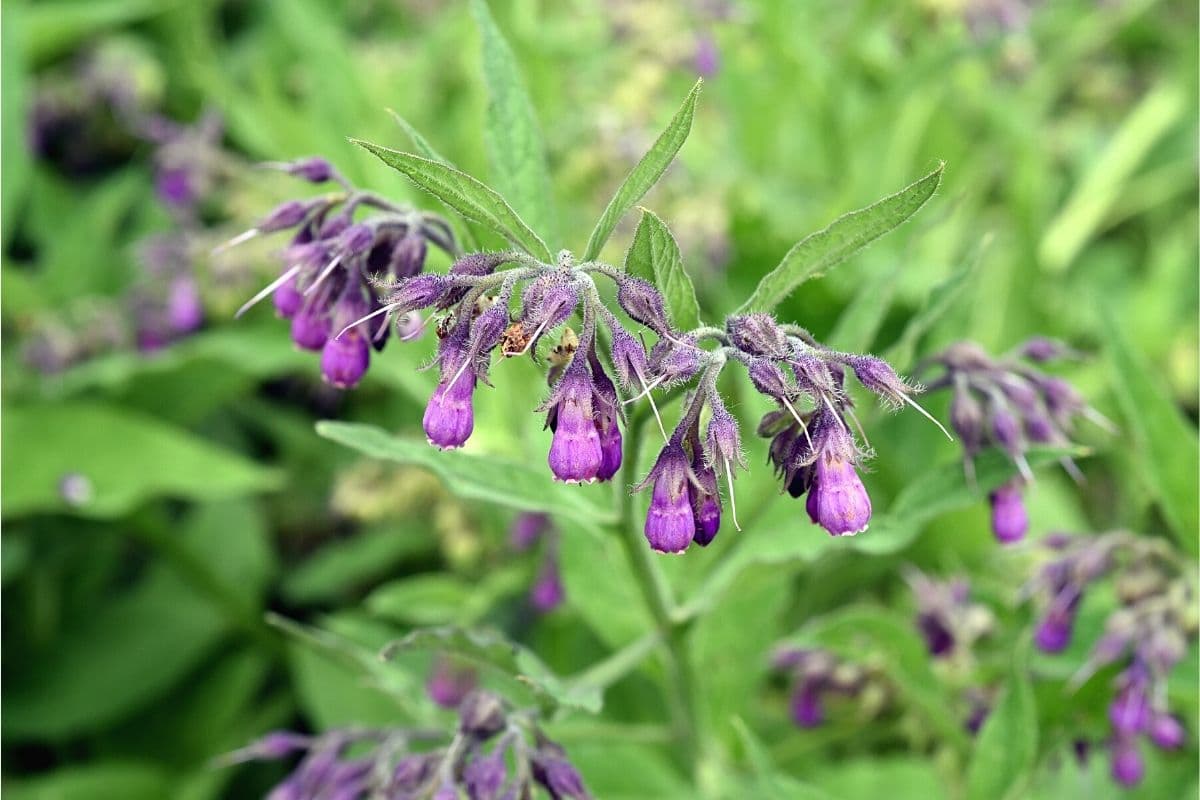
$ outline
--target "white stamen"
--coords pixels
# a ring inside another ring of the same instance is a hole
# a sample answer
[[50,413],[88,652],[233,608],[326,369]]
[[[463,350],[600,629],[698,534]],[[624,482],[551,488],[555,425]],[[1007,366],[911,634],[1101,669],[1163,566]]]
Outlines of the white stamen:
[[972,458],[968,457],[964,457],[964,472],[968,485],[972,492],[976,492],[978,488],[975,466]]
[[433,319],[432,315],[431,317],[422,320],[420,324],[415,331],[399,338],[402,341],[407,341],[415,338],[421,335]]
[[950,441],[954,441],[953,437],[938,420],[907,395],[901,394],[900,396],[904,402],[909,404],[937,426]]
[[1072,459],[1068,457],[1060,458],[1060,463],[1063,468],[1078,485],[1082,485],[1086,483],[1086,479],[1084,475]]
[[303,293],[306,297],[316,290],[321,283],[330,275],[340,262],[342,254],[338,254],[324,269],[307,289]]
[[259,235],[258,228],[252,228],[223,243],[218,245],[212,250],[212,254],[215,255],[239,245]]
[[869,449],[872,448],[864,427],[852,408],[847,408],[846,410],[851,419],[863,440],[865,446]]
[[742,529],[737,518],[736,509],[732,470],[727,458],[724,462],[726,469],[729,492],[731,514],[734,524],[736,530],[741,531]]
[[381,314],[390,312],[395,307],[391,306],[385,306],[347,325],[332,338],[337,339],[347,331],[361,323]]
[[781,396],[780,400],[800,425],[807,441],[810,449],[815,450],[815,447],[811,438],[806,424],[789,401]]
[[1101,413],[1095,409],[1088,406],[1083,409],[1082,414],[1089,420],[1109,433],[1114,435],[1118,433],[1119,429],[1114,423]]
[[239,308],[235,315],[235,319],[241,317],[244,313],[263,299],[272,293],[295,275],[300,268],[300,265],[296,265],[287,270],[278,278],[269,284]]
[[549,321],[549,317],[547,317],[536,329],[523,349],[514,355],[513,357],[519,357],[527,354],[541,332]]
[[1024,454],[1019,454],[1013,458],[1021,475],[1027,483],[1034,483],[1034,476]]
[[638,374],[639,381],[643,387],[643,391],[633,397],[623,401],[622,405],[629,405],[639,400],[644,396],[648,396],[652,390],[665,380],[665,377],[661,376],[657,378],[648,385],[645,382],[641,375]]
[[669,441],[660,415],[656,405],[650,392],[652,388],[663,380],[660,376],[651,386],[647,386],[640,373],[638,374],[639,380],[644,388],[644,392],[647,398],[663,438],[664,442]]
[[841,414],[837,412],[827,394],[822,393],[821,396],[823,401],[833,417],[844,430],[849,434],[849,429],[844,420]]
[[469,354],[464,354],[463,363],[451,379],[446,385],[447,390],[451,389],[466,369],[474,360]]

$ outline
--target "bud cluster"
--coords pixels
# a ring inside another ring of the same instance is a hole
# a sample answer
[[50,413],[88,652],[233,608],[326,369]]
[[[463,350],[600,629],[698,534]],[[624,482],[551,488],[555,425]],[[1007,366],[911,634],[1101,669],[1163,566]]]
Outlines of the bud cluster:
[[968,654],[976,641],[990,633],[994,626],[994,616],[986,606],[971,601],[969,583],[963,578],[942,581],[933,579],[914,568],[908,571],[906,576],[917,605],[916,625],[925,641],[930,654],[937,659],[951,659]]
[[892,698],[893,690],[880,671],[841,659],[830,651],[819,648],[779,647],[772,657],[772,671],[791,680],[790,715],[794,724],[804,730],[821,726],[826,720],[826,702],[833,698],[842,698],[857,705],[861,719],[869,720],[876,717],[886,709]]
[[589,797],[581,777],[560,746],[546,738],[527,716],[513,712],[500,696],[481,690],[472,690],[458,704],[458,725],[452,733],[434,729],[379,729],[345,728],[314,736],[282,731],[271,733],[225,758],[226,763],[300,757],[292,772],[268,794],[269,800],[307,800],[314,798],[409,800],[453,800],[464,796],[470,800],[494,800],[532,796],[535,783],[560,800],[583,800]]
[[1196,571],[1162,541],[1118,531],[1092,537],[1052,533],[1045,541],[1052,553],[1029,587],[1044,599],[1044,611],[1035,633],[1035,645],[1046,653],[1059,653],[1070,644],[1078,611],[1087,587],[1104,578],[1112,581],[1120,605],[1108,618],[1103,635],[1093,644],[1087,663],[1072,682],[1079,685],[1104,666],[1121,665],[1109,711],[1112,734],[1110,744],[1112,778],[1124,786],[1139,784],[1145,771],[1137,739],[1144,738],[1162,749],[1176,749],[1184,744],[1187,735],[1180,721],[1167,707],[1166,681],[1186,654],[1189,641],[1197,636]]
[[522,513],[515,518],[510,529],[510,545],[514,551],[523,552],[541,544],[541,564],[528,596],[531,607],[539,613],[548,613],[559,607],[566,598],[559,565],[559,531],[548,515],[539,513]]
[[[985,447],[997,447],[1010,457],[1020,474],[989,494],[993,532],[997,540],[1006,544],[1022,541],[1029,527],[1028,517],[1022,498],[1023,487],[1034,479],[1025,454],[1031,446],[1069,447],[1076,421],[1082,416],[1111,431],[1113,424],[1091,407],[1067,381],[1047,374],[1030,365],[1078,355],[1063,344],[1043,337],[1034,337],[1007,355],[995,359],[975,343],[959,341],[922,363],[941,368],[944,372],[929,384],[929,390],[947,389],[953,392],[949,410],[950,423],[962,442],[965,468],[970,479],[974,480],[974,459]],[[1072,459],[1065,457],[1060,462],[1076,480],[1083,478]]]
[[[374,194],[356,189],[327,161],[317,157],[265,165],[314,184],[337,182],[343,191],[284,202],[271,211],[252,228],[217,249],[223,249],[262,235],[286,231],[293,237],[283,252],[284,267],[280,276],[241,307],[238,316],[269,295],[279,317],[291,320],[291,338],[298,347],[321,353],[321,375],[331,385],[343,389],[356,386],[368,370],[371,350],[381,351],[387,343],[394,311],[406,315],[420,304],[402,308],[384,301],[397,284],[421,275],[429,243],[452,255],[458,252],[452,229],[440,217],[398,206]],[[418,320],[404,319],[402,339],[417,335],[422,328]],[[363,208],[370,212],[360,217]]]

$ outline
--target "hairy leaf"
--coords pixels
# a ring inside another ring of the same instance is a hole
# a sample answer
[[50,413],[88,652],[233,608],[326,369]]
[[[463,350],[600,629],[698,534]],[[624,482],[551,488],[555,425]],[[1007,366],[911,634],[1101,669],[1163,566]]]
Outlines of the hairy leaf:
[[699,94],[703,81],[698,80],[664,131],[626,178],[607,206],[591,235],[582,260],[588,261],[597,258],[621,218],[640,199],[652,188],[666,170],[689,135]]
[[375,155],[386,164],[402,173],[416,185],[447,205],[468,220],[484,225],[513,245],[533,256],[547,262],[552,258],[546,245],[497,192],[474,178],[442,162],[394,150],[357,139],[352,141]]
[[913,216],[933,195],[940,183],[944,168],[944,162],[930,173],[896,193],[862,209],[845,214],[823,229],[804,238],[791,248],[779,265],[762,279],[751,296],[738,311],[770,311],[805,281],[821,275],[881,236],[896,228]]
[[631,274],[645,279],[656,285],[663,294],[674,327],[686,331],[700,325],[698,304],[693,284],[684,267],[679,247],[667,226],[657,215],[647,209],[642,209],[642,216],[625,259],[625,270]]
[[554,208],[545,147],[532,104],[520,74],[515,57],[484,0],[473,0],[471,8],[482,37],[482,65],[489,98],[485,131],[489,157],[497,187],[530,222],[533,228],[554,241]]

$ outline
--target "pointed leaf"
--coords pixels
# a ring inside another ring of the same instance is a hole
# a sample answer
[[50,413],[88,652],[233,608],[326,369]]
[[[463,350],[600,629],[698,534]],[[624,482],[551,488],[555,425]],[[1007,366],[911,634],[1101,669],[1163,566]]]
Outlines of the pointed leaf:
[[1136,446],[1134,452],[1141,467],[1137,472],[1150,488],[1179,542],[1193,555],[1197,552],[1197,531],[1200,527],[1200,510],[1196,488],[1200,462],[1200,448],[1195,427],[1189,424],[1162,384],[1161,376],[1155,372],[1142,354],[1136,352],[1112,307],[1102,309],[1113,373],[1112,383],[1125,420],[1124,429],[1129,432]]
[[425,467],[440,476],[448,490],[457,496],[526,511],[538,511],[565,516],[589,532],[606,519],[606,513],[583,494],[581,488],[553,482],[547,470],[527,464],[520,464],[486,456],[455,451],[441,452],[426,443],[395,437],[376,427],[362,424],[323,421],[317,424],[318,434],[374,457]]
[[546,245],[498,193],[474,178],[442,162],[398,151],[354,138],[352,142],[361,146],[377,156],[386,164],[402,173],[419,187],[444,203],[468,220],[483,224],[512,244],[538,259],[549,262],[551,255]]
[[589,262],[597,257],[621,218],[639,200],[650,190],[666,170],[689,135],[699,94],[703,81],[698,80],[664,131],[626,178],[607,206],[591,235],[583,259]]
[[495,670],[525,686],[548,712],[560,705],[596,713],[601,709],[601,693],[599,688],[589,685],[565,683],[529,649],[506,638],[501,632],[491,629],[469,629],[447,626],[414,630],[403,638],[389,644],[381,656],[386,660],[406,650],[427,650],[450,655]]
[[685,332],[700,325],[698,304],[693,284],[684,267],[678,245],[664,222],[651,211],[642,208],[642,216],[625,260],[625,270],[631,274],[645,279],[656,285],[663,294],[674,327]]
[[522,79],[515,57],[484,0],[472,0],[472,11],[482,37],[482,66],[489,97],[485,130],[489,157],[497,187],[530,222],[533,228],[554,241],[553,202],[544,143],[529,96]]
[[894,229],[912,217],[933,195],[940,183],[945,166],[942,162],[934,171],[896,193],[862,209],[845,214],[823,229],[804,238],[791,248],[779,265],[762,279],[749,299],[744,303],[739,312],[770,311],[806,280],[821,275],[878,238]]

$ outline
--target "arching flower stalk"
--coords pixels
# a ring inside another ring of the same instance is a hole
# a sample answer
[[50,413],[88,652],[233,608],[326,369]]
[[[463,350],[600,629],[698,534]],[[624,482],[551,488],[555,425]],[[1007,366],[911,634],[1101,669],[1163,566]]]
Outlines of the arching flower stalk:
[[297,347],[320,352],[322,377],[331,385],[344,389],[356,386],[368,370],[371,350],[381,351],[386,344],[393,315],[403,320],[401,340],[412,338],[413,320],[405,315],[412,309],[383,308],[383,298],[391,294],[397,281],[422,274],[429,243],[455,257],[460,252],[451,227],[438,216],[391,203],[378,195],[354,188],[327,160],[318,157],[265,165],[315,184],[337,183],[342,191],[280,204],[256,225],[218,248],[222,250],[263,235],[287,231],[293,236],[283,253],[284,266],[279,276],[244,304],[237,312],[238,317],[270,295],[278,316],[291,320],[291,336]]
[[[964,465],[969,481],[974,482],[974,457],[991,445],[1009,455],[1020,474],[989,493],[993,532],[998,541],[1008,544],[1023,540],[1030,522],[1022,499],[1023,488],[1035,480],[1025,454],[1031,446],[1069,447],[1077,419],[1084,418],[1110,432],[1116,432],[1112,423],[1090,406],[1067,381],[1044,373],[1027,362],[1040,363],[1078,355],[1060,342],[1036,336],[1005,356],[994,358],[973,342],[959,342],[923,362],[923,366],[939,366],[944,372],[928,384],[931,391],[946,389],[953,392],[949,410],[950,423],[962,442]],[[1082,474],[1071,458],[1064,456],[1059,462],[1076,481],[1082,481]]]

